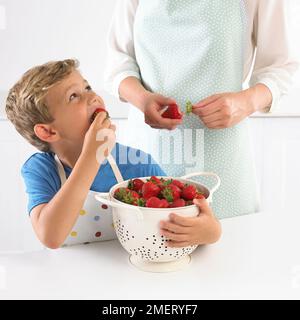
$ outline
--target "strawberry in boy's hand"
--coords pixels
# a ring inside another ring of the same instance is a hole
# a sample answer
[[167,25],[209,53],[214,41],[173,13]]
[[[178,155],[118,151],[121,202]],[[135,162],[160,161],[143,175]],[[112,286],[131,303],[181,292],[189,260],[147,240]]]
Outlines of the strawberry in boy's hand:
[[167,110],[163,112],[162,116],[163,118],[176,119],[182,119],[183,116],[177,104],[172,104],[168,106]]
[[90,122],[92,123],[95,119],[98,113],[102,112],[106,112],[107,116],[106,114],[106,119],[109,119],[110,118],[108,113],[106,109],[102,108],[97,108],[92,115]]

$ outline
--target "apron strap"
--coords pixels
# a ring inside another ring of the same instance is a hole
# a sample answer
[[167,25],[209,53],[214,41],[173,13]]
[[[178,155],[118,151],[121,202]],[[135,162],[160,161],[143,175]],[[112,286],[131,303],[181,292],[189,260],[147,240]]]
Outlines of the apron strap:
[[[124,180],[120,171],[117,165],[115,160],[111,154],[108,155],[107,159],[110,165],[118,183],[123,182]],[[54,157],[57,167],[59,175],[61,181],[61,185],[63,185],[66,181],[66,176],[64,168],[61,162],[56,154],[55,153],[55,157]]]
[[115,176],[118,183],[123,182],[124,180],[120,171],[115,160],[111,154],[109,154],[107,158],[108,161],[110,165]]
[[61,187],[66,181],[66,176],[64,168],[61,162],[56,154],[55,153],[55,157],[54,157],[57,167],[59,175],[61,182]]

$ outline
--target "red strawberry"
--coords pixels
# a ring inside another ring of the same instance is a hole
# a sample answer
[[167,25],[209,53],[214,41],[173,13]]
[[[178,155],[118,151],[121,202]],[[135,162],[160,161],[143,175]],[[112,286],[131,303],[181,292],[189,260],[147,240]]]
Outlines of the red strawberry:
[[161,201],[161,208],[168,208],[169,206],[169,202],[165,199],[164,199],[159,200]]
[[144,183],[141,179],[134,179],[129,181],[128,188],[137,192],[140,192],[142,189],[142,187]]
[[159,193],[161,189],[160,188],[160,187],[152,182],[147,182],[143,184],[142,188],[142,192],[143,198],[148,199],[151,197],[156,197]]
[[122,201],[123,197],[130,191],[128,188],[119,188],[117,189],[116,189],[114,193],[114,197],[118,200]]
[[104,108],[97,108],[92,115],[90,122],[91,120],[91,124],[95,119],[98,113],[102,112],[106,112],[107,116],[107,118],[109,118],[109,114],[108,113]]
[[130,190],[130,193],[132,197],[136,199],[140,198],[139,194],[135,191],[134,190]]
[[114,197],[118,200],[128,204],[132,204],[137,203],[137,201],[140,197],[138,193],[134,191],[127,188],[119,188],[115,191],[114,196]]
[[162,116],[163,118],[176,119],[182,119],[182,115],[181,112],[180,112],[177,104],[172,104],[168,106],[167,110],[163,112]]
[[165,187],[164,188],[161,193],[164,198],[169,202],[173,202],[178,199],[180,198],[181,193],[181,189],[176,186],[176,185],[171,184]]
[[159,178],[155,176],[151,176],[150,180],[148,180],[156,184],[161,184],[162,182]]
[[156,197],[150,197],[146,202],[146,207],[153,208],[165,208],[169,207],[169,206],[168,202],[164,199],[162,199],[162,200]]
[[193,200],[195,198],[197,191],[196,187],[192,185],[187,185],[183,188],[182,193],[182,197],[186,200]]
[[183,189],[184,188],[184,184],[180,181],[178,180],[174,180],[170,183],[177,186],[178,188]]
[[180,198],[181,199],[177,199],[172,203],[170,204],[170,208],[183,207],[187,204],[185,202],[184,200]]
[[205,196],[202,194],[198,192],[197,191],[195,198],[196,199],[205,199]]
[[139,199],[134,200],[133,205],[143,207],[145,207],[146,202],[145,199],[141,198],[137,198]]

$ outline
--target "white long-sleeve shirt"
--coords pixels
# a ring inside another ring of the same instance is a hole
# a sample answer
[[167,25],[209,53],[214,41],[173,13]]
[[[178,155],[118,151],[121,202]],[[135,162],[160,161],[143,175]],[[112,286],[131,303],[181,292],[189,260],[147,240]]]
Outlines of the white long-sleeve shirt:
[[[272,106],[269,110],[270,112],[277,108],[278,102],[282,95],[287,94],[288,90],[292,84],[293,76],[299,66],[299,62],[292,47],[292,43],[289,30],[289,17],[292,12],[292,0],[243,0],[245,4],[247,19],[246,47],[244,51],[244,75],[243,73],[244,85],[249,79],[249,85],[253,86],[259,83],[265,84],[271,91],[273,98]],[[139,4],[139,0],[119,0],[116,6],[113,16],[108,36],[108,45],[106,69],[104,75],[105,89],[115,96],[119,98],[119,87],[121,82],[127,77],[132,76],[141,79],[139,68],[135,56],[133,30],[136,10]]]

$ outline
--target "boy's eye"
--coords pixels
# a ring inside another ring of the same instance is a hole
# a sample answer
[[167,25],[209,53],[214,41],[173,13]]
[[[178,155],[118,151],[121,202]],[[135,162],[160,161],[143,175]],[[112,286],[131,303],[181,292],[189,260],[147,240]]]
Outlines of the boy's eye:
[[87,91],[92,91],[92,88],[89,84],[86,88]]
[[74,93],[70,96],[69,101],[71,101],[79,96],[75,93]]

